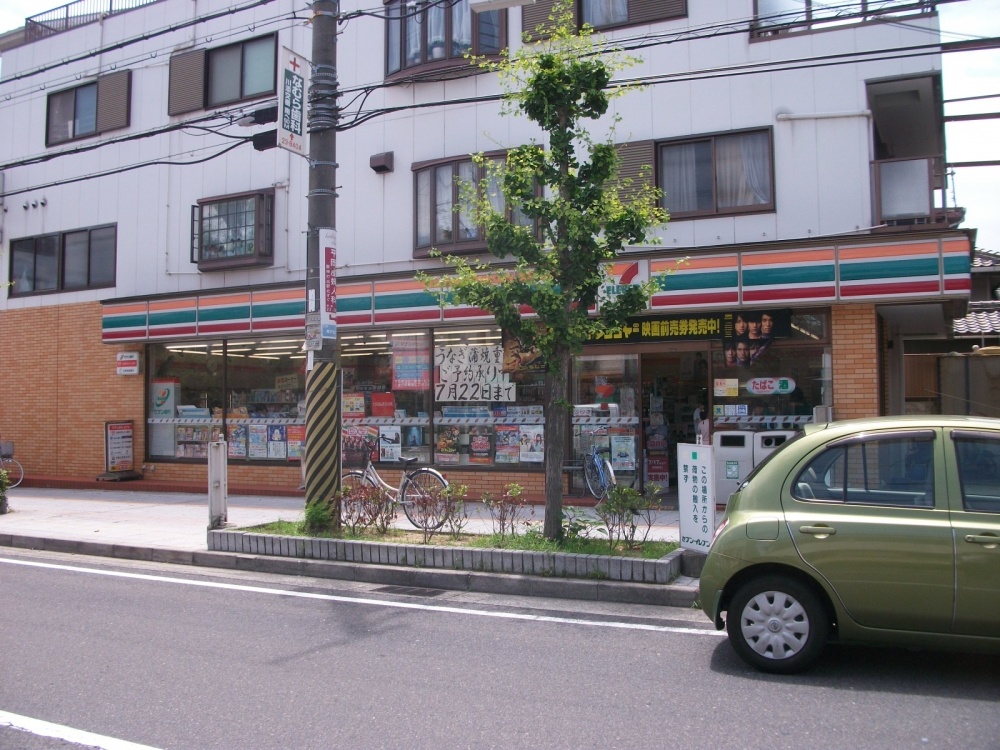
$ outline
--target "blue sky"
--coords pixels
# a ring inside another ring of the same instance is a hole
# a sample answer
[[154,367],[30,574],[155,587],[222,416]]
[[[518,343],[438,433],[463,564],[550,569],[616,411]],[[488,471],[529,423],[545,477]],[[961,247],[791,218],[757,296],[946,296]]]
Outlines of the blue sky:
[[[944,90],[946,99],[952,99],[994,95],[992,99],[946,105],[946,114],[968,114],[980,112],[1000,111],[1000,50],[944,55]],[[967,214],[964,226],[978,228],[977,246],[1000,252],[1000,167],[976,167],[957,170],[952,182],[953,199],[950,194],[947,203],[966,207]],[[945,2],[939,8],[943,41],[1000,36],[1000,0],[965,0],[961,2]],[[980,160],[1000,160],[1000,119],[968,123],[954,123],[947,126],[947,159],[952,162]],[[21,26],[25,17],[60,4],[57,0],[50,4],[36,0],[0,0],[0,32]]]

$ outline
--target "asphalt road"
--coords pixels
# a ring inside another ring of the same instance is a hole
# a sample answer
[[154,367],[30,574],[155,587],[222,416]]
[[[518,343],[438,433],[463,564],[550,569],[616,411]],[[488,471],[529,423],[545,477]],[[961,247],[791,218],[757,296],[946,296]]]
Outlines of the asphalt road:
[[494,597],[450,592],[385,591],[368,585],[84,558],[19,550],[0,550],[0,748],[32,750],[115,744],[42,737],[5,726],[4,717],[27,717],[67,729],[162,749],[411,748],[851,748],[996,748],[1000,742],[1000,657],[850,648],[835,648],[816,670],[793,679],[761,675],[744,666],[699,612],[642,606]]

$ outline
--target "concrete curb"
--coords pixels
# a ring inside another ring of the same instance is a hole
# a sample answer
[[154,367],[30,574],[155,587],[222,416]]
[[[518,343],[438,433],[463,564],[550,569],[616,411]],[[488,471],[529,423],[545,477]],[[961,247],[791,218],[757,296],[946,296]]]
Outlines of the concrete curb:
[[[217,550],[191,551],[6,534],[0,534],[0,546],[84,555],[276,574],[305,576],[376,584],[486,593],[682,607],[692,607],[698,595],[697,581],[682,573],[682,553],[675,551],[677,573],[669,583],[638,583],[620,580],[603,580],[549,576],[509,572],[490,572],[392,564],[388,562],[344,561],[275,554],[259,554]],[[298,546],[285,544],[284,550],[298,551]],[[243,534],[212,531],[211,534]]]

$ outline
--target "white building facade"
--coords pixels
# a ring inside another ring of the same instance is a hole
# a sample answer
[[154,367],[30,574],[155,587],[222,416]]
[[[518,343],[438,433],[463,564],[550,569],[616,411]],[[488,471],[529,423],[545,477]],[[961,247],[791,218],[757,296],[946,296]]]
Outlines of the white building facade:
[[[630,328],[586,347],[575,364],[570,455],[580,456],[594,444],[612,448],[615,467],[623,476],[666,484],[676,472],[674,445],[693,440],[698,406],[716,432],[790,431],[810,419],[904,412],[902,342],[909,336],[945,337],[969,297],[971,241],[959,209],[945,205],[945,153],[938,25],[933,2],[847,3],[830,17],[814,2],[578,0],[574,13],[643,61],[621,75],[645,85],[615,102],[613,114],[593,126],[594,136],[620,142],[626,176],[649,164],[672,217],[649,246],[631,248],[609,270],[609,286],[654,278],[660,290]],[[281,490],[296,486],[304,432],[306,265],[308,158],[285,148],[255,149],[274,125],[247,123],[277,104],[289,59],[307,75],[312,39],[305,3],[158,0],[95,18],[83,1],[28,20],[26,42],[3,52],[0,131],[17,135],[0,142],[3,201],[1,326],[11,344],[0,384],[0,437],[14,440],[30,480],[81,480],[125,465],[108,425],[131,424],[131,466],[149,478],[204,484],[208,441],[227,436],[231,484]],[[458,183],[479,178],[469,154],[495,154],[543,137],[526,119],[501,116],[497,78],[470,67],[464,53],[494,55],[547,18],[552,2],[475,14],[465,0],[407,6],[342,2],[337,64],[342,110],[337,142],[337,299],[344,382],[345,461],[356,462],[364,437],[382,435],[386,468],[403,454],[449,470],[451,478],[494,491],[510,480],[541,492],[542,376],[536,363],[504,368],[501,333],[481,311],[440,307],[413,275],[443,267],[430,250],[482,257],[486,241],[460,208]],[[141,363],[137,374],[117,363],[135,353]]]

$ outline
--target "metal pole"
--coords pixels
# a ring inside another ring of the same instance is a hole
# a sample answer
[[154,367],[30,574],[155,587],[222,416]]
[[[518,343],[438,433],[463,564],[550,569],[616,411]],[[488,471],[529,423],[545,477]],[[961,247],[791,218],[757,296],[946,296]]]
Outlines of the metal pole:
[[[338,99],[339,95],[336,62],[336,41],[339,7],[337,0],[314,0],[312,30],[312,70],[308,93],[307,127],[310,135],[307,254],[307,321],[321,310],[320,277],[322,273],[319,230],[335,228],[336,173],[336,132],[339,116]],[[311,504],[329,499],[341,486],[341,434],[340,371],[335,339],[322,338],[321,347],[313,350],[314,364],[307,380],[306,469],[306,503]]]

